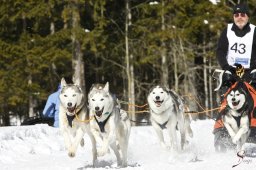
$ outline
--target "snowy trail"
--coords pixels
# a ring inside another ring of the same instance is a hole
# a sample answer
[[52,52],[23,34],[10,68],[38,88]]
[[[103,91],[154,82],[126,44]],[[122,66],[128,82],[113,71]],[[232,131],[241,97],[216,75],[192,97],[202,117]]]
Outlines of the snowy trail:
[[[170,151],[164,150],[158,143],[155,132],[151,126],[132,127],[128,151],[128,167],[122,169],[145,170],[168,170],[172,169],[183,170],[199,170],[203,169],[212,170],[227,170],[231,169],[238,170],[244,170],[255,169],[256,165],[256,158],[251,158],[245,157],[239,165],[234,168],[231,166],[238,163],[239,159],[234,151],[230,151],[226,153],[215,153],[213,145],[213,138],[212,130],[214,122],[213,120],[196,120],[198,121],[193,121],[191,125],[194,133],[194,138],[190,139],[190,143],[184,151],[175,153]],[[48,170],[103,169],[116,169],[116,160],[114,154],[110,153],[104,156],[99,158],[98,162],[95,168],[92,167],[91,144],[88,137],[85,135],[85,147],[83,148],[79,147],[78,152],[75,158],[69,158],[64,148],[63,140],[58,129],[44,125],[37,125],[33,126],[0,127],[0,170],[30,170],[34,169],[41,170]]]

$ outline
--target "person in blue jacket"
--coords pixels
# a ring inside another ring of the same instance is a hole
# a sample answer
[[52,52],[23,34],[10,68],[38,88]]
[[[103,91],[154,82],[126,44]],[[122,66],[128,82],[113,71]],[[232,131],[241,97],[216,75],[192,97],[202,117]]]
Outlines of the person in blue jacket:
[[59,103],[60,105],[59,95],[61,91],[61,86],[59,85],[56,92],[52,93],[48,98],[45,106],[43,112],[43,116],[45,117],[54,118],[54,127],[59,127]]

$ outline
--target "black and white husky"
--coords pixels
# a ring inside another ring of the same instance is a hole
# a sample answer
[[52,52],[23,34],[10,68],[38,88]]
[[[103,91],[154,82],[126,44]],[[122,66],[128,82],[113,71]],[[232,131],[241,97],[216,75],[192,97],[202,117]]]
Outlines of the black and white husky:
[[237,150],[241,150],[243,145],[246,141],[248,138],[250,133],[249,122],[249,111],[248,106],[246,103],[247,93],[241,88],[237,88],[232,90],[227,94],[227,101],[228,107],[226,112],[223,117],[223,122],[228,132],[231,137],[233,143],[237,145]]
[[[116,156],[118,166],[125,167],[127,166],[127,151],[131,125],[127,113],[123,110],[121,110],[116,98],[110,93],[109,89],[109,85],[107,82],[105,85],[97,84],[92,86],[90,92],[89,90],[88,99],[90,112],[90,116],[94,116],[94,119],[90,123],[92,132],[97,141],[100,146],[100,149],[98,149],[98,156],[103,156],[108,152],[109,146],[113,150]],[[119,151],[120,148],[121,154]]]
[[68,154],[70,157],[74,157],[79,144],[83,145],[83,137],[86,132],[89,136],[91,140],[92,144],[93,165],[96,165],[95,164],[97,157],[97,153],[96,148],[95,139],[90,130],[89,121],[84,121],[89,119],[89,114],[87,111],[86,107],[86,103],[83,92],[82,91],[79,85],[79,80],[78,82],[77,80],[75,84],[67,84],[64,78],[62,78],[61,83],[61,92],[59,98],[60,98],[59,119],[60,126],[60,130],[64,138],[65,146],[68,151]]
[[[183,149],[186,141],[186,134],[189,134],[192,138],[192,131],[190,127],[190,118],[184,115],[184,105],[182,100],[180,96],[173,91],[165,87],[160,86],[156,86],[151,89],[147,99],[149,105],[152,125],[156,132],[161,144],[164,148],[171,148],[177,150],[179,145],[178,144],[178,140],[176,130],[176,126],[180,134],[180,143],[181,149]],[[164,139],[163,130],[166,129],[170,137],[170,146],[166,145]]]

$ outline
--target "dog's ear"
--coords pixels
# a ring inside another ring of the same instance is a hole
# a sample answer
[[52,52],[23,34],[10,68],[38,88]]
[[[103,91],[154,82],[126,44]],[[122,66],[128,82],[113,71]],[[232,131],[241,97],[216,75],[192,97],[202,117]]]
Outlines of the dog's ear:
[[67,84],[64,78],[62,78],[61,81],[61,88],[65,87]]
[[171,90],[172,89],[170,89],[168,84],[164,84],[160,87],[164,88],[162,89],[169,93]]
[[105,92],[109,92],[109,83],[107,82],[104,87],[104,90]]
[[151,93],[156,86],[152,87],[151,87],[149,91],[149,95]]

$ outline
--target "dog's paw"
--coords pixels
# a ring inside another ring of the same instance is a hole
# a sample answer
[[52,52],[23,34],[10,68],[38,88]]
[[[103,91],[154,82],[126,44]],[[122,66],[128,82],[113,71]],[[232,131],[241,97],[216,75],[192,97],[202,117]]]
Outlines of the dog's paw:
[[99,150],[98,148],[97,155],[98,156],[100,157],[105,155],[105,154],[109,151],[102,148],[100,148]]
[[172,146],[171,148],[171,145],[168,145],[164,143],[161,143],[161,147],[164,149],[169,150],[171,150]]
[[160,143],[162,148],[167,148],[167,145],[164,143],[162,142]]

